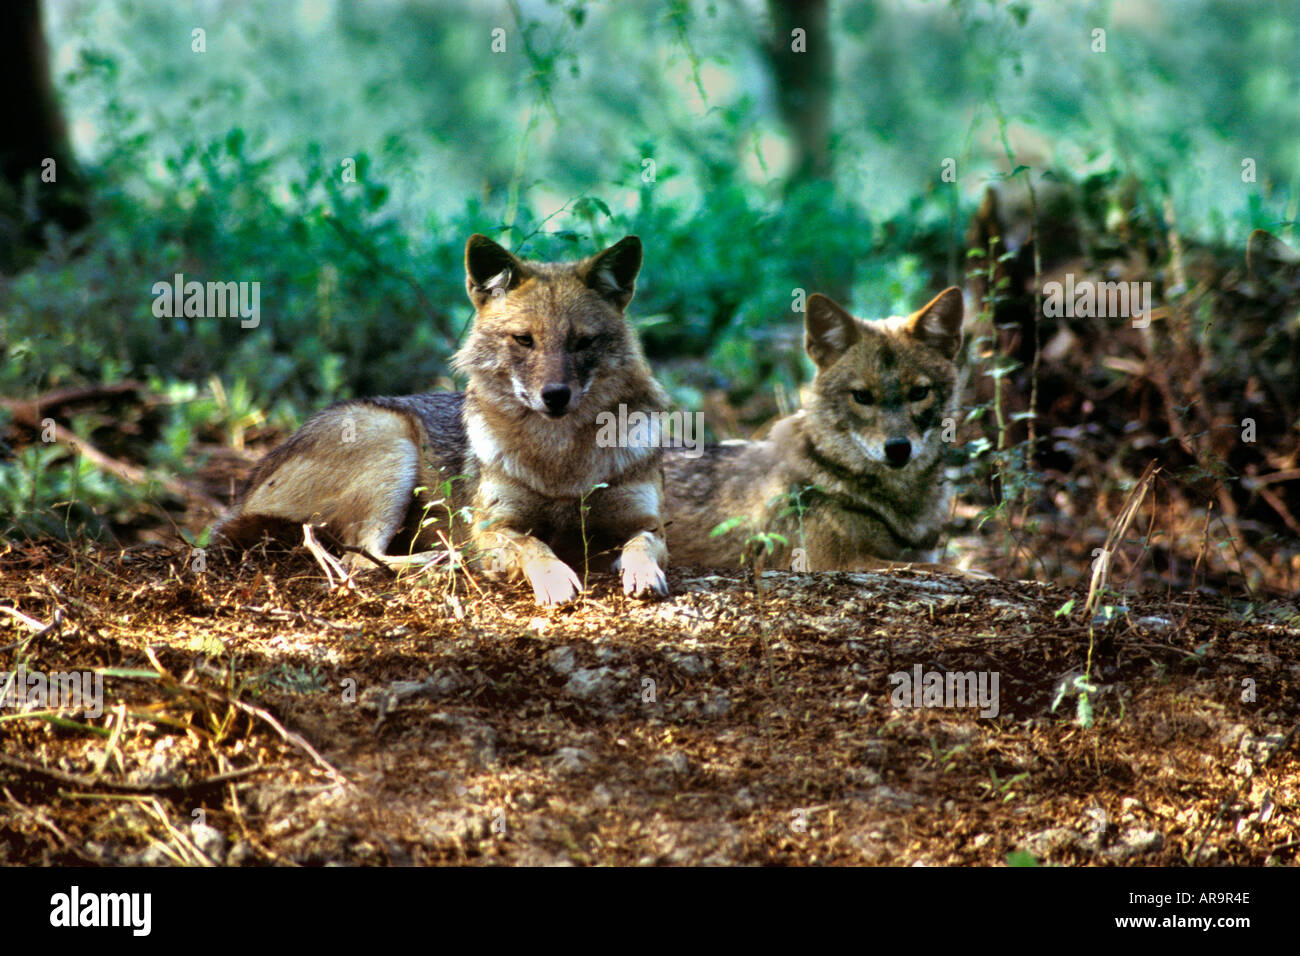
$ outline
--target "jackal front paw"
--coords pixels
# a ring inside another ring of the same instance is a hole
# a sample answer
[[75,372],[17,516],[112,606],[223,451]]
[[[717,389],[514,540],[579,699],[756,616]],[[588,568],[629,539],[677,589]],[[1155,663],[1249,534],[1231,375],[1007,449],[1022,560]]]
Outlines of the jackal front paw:
[[552,558],[530,561],[524,565],[524,574],[534,590],[536,603],[540,605],[560,605],[572,600],[581,592],[581,582],[573,571],[560,560]]
[[669,591],[665,575],[653,558],[641,551],[625,551],[614,563],[612,570],[621,574],[625,594],[636,597],[666,597]]

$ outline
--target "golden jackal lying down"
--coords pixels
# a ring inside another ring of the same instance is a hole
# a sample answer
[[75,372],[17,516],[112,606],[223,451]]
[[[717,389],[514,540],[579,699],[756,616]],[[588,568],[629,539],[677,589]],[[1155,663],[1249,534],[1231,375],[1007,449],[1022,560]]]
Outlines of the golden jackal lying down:
[[665,595],[661,451],[648,442],[608,448],[597,443],[599,413],[625,409],[651,415],[667,407],[667,397],[652,375],[624,311],[632,296],[642,257],[640,241],[632,235],[591,258],[573,264],[523,261],[482,235],[474,235],[466,246],[467,290],[477,311],[471,334],[453,361],[468,378],[467,391],[345,401],[319,412],[259,463],[230,514],[214,528],[214,536],[243,548],[288,525],[320,524],[335,541],[397,566],[427,563],[439,556],[440,532],[459,546],[468,541],[486,568],[529,580],[539,604],[563,604],[580,593],[581,583],[569,564],[621,547],[613,567],[621,572],[625,592],[636,596]]
[[[780,534],[787,540],[772,553],[769,565],[807,570],[848,570],[878,567],[889,561],[930,561],[949,513],[950,495],[944,479],[942,457],[944,420],[956,414],[958,370],[955,361],[961,339],[962,297],[959,288],[948,288],[915,314],[872,323],[856,319],[827,297],[814,293],[807,302],[805,346],[818,369],[802,410],[775,423],[766,441],[725,443],[707,447],[698,458],[670,448],[665,457],[669,549],[678,565],[738,566],[754,533]],[[731,520],[732,528],[713,537],[711,530]]]

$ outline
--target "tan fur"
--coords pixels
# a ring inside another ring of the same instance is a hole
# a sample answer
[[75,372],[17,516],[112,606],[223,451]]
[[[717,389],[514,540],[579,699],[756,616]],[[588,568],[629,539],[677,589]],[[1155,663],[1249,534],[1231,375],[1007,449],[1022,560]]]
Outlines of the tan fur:
[[[962,303],[960,291],[952,287],[912,315],[875,322],[858,321],[825,296],[810,296],[806,318],[806,349],[819,369],[800,411],[775,423],[767,440],[707,446],[699,458],[671,448],[665,458],[669,548],[678,564],[735,567],[756,544],[750,537],[763,532],[786,538],[763,562],[768,566],[815,570],[862,570],[897,561],[927,561],[949,515],[950,494],[943,476],[942,435],[946,419],[953,419],[958,401],[956,356],[960,342]],[[742,521],[726,534],[711,536],[712,529],[735,517]]]
[[[259,464],[232,513],[213,530],[223,539],[245,547],[264,532],[292,523],[319,522],[341,545],[364,549],[387,563],[422,563],[433,557],[427,550],[404,556],[389,553],[395,542],[416,550],[436,547],[442,533],[458,546],[469,544],[488,571],[528,579],[540,604],[560,604],[576,596],[582,585],[570,565],[587,560],[609,567],[609,551],[621,551],[613,566],[621,571],[625,592],[638,596],[665,595],[661,451],[653,447],[600,447],[596,440],[600,412],[664,410],[668,399],[653,377],[623,311],[631,298],[641,259],[640,241],[633,236],[578,264],[523,262],[478,234],[466,246],[467,291],[477,311],[473,328],[454,365],[469,377],[465,394],[435,393],[343,403],[317,414]],[[467,505],[472,516],[468,525],[460,515]]]

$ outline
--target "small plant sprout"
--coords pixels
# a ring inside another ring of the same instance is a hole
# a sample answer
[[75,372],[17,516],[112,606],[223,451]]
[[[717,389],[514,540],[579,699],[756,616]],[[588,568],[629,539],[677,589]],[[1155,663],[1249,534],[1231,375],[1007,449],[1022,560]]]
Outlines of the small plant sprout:
[[[445,521],[447,527],[435,529],[435,533],[445,552],[445,562],[441,559],[424,566],[428,569],[444,563],[449,574],[448,581],[449,593],[455,593],[455,572],[468,569],[460,548],[456,544],[456,520],[468,527],[472,521],[472,508],[467,505],[457,509],[453,507],[454,494],[453,483],[468,476],[456,475],[442,481],[437,487],[440,496],[424,504],[419,527],[420,533],[433,526]],[[413,553],[419,541],[419,533],[410,542],[408,553]],[[413,494],[418,498],[428,491],[426,487],[415,487]],[[478,588],[477,582],[467,575],[471,584]]]
[[1086,674],[1073,674],[1063,679],[1057,688],[1050,710],[1053,714],[1068,695],[1076,698],[1076,721],[1081,727],[1088,728],[1093,725],[1095,718],[1093,706],[1093,698],[1099,691],[1099,687],[1090,681]]
[[588,497],[595,492],[608,487],[607,483],[601,482],[593,485],[580,499],[580,530],[583,546],[583,591],[586,592],[588,587],[589,559],[589,542],[585,524],[585,519],[590,507],[587,503]]

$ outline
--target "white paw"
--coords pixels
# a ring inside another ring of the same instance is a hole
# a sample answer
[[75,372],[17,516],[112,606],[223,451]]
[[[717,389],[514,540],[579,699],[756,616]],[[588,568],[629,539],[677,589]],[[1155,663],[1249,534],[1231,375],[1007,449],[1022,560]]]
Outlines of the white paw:
[[652,558],[641,551],[623,552],[612,567],[615,572],[621,571],[624,593],[636,597],[666,597],[669,593],[666,578],[663,572]]
[[560,605],[572,600],[581,592],[581,582],[573,571],[565,564],[557,559],[542,559],[529,562],[524,567],[524,574],[534,590],[537,605]]

